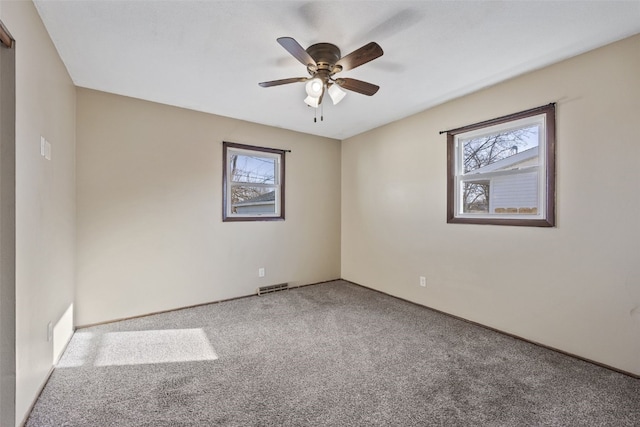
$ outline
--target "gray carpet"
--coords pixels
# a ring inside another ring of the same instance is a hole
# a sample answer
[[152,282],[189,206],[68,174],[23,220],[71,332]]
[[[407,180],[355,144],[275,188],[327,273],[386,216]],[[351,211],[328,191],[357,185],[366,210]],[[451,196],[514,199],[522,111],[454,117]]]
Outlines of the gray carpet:
[[300,426],[640,426],[640,380],[629,377],[340,280],[262,296],[242,299],[78,330],[32,411],[27,427],[93,427]]

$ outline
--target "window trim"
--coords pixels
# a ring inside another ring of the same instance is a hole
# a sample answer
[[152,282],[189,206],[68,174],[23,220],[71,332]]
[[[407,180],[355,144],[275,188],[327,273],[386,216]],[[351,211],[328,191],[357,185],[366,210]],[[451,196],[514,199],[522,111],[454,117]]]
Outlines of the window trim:
[[[223,222],[274,221],[283,221],[285,218],[285,154],[287,150],[256,146],[223,141],[223,154],[222,205],[222,216]],[[235,150],[253,151],[260,153],[267,153],[278,156],[278,162],[279,166],[278,173],[278,183],[274,185],[279,187],[278,194],[277,200],[278,213],[271,215],[243,215],[231,214],[228,210],[230,192],[229,194],[230,182],[228,176],[228,154],[230,149]]]
[[[447,223],[485,224],[498,225],[549,227],[555,227],[555,158],[556,144],[555,135],[555,102],[547,105],[473,124],[447,131]],[[456,149],[455,145],[456,135],[473,131],[518,120],[529,118],[538,115],[544,115],[545,121],[545,139],[544,144],[545,175],[544,217],[540,219],[510,218],[498,217],[494,218],[488,217],[464,217],[456,216],[457,204],[455,199],[456,195]]]

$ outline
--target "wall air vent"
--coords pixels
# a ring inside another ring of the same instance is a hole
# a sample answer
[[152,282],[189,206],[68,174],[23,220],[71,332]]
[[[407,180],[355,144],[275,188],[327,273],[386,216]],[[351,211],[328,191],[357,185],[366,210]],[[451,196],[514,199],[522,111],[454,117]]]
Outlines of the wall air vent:
[[283,283],[281,284],[266,286],[258,288],[257,293],[258,296],[265,294],[289,289],[288,284],[289,283]]

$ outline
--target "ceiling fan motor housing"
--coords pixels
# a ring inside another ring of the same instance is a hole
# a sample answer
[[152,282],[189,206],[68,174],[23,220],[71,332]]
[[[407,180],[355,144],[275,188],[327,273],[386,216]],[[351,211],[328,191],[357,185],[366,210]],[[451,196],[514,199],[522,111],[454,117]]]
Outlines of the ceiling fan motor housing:
[[315,60],[316,64],[315,66],[312,64],[308,65],[308,70],[309,74],[313,75],[319,72],[324,75],[328,76],[340,71],[343,68],[335,65],[341,59],[341,53],[339,49],[336,45],[329,43],[318,43],[308,47],[306,50],[309,55]]

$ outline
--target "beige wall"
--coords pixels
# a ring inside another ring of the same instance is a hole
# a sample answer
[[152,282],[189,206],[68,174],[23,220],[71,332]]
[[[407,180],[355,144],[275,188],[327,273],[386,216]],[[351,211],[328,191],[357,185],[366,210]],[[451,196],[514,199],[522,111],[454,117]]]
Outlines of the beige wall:
[[[84,89],[77,90],[77,167],[78,241],[76,307],[76,324],[83,325],[251,294],[260,286],[288,282],[294,286],[340,278],[340,141],[332,140]],[[222,223],[222,140],[292,150],[286,157],[286,221]],[[259,267],[266,268],[266,277],[258,278]]]
[[[67,321],[59,323],[73,302],[75,274],[75,89],[32,3],[28,2],[3,2],[0,17],[10,30],[16,41],[16,369],[16,423],[22,421],[29,407],[36,397],[57,355],[54,348],[59,352],[72,333],[71,326]],[[52,145],[52,160],[46,160],[40,156],[40,139],[43,135]],[[47,325],[50,321],[56,326],[56,343],[47,340]]]
[[[640,158],[640,35],[506,82],[342,142],[342,278],[392,294],[630,372],[640,375],[640,229],[638,225],[640,168],[637,163]],[[557,227],[549,229],[446,223],[446,137],[438,132],[534,107],[557,101]],[[419,287],[419,275],[427,276],[427,288]]]

